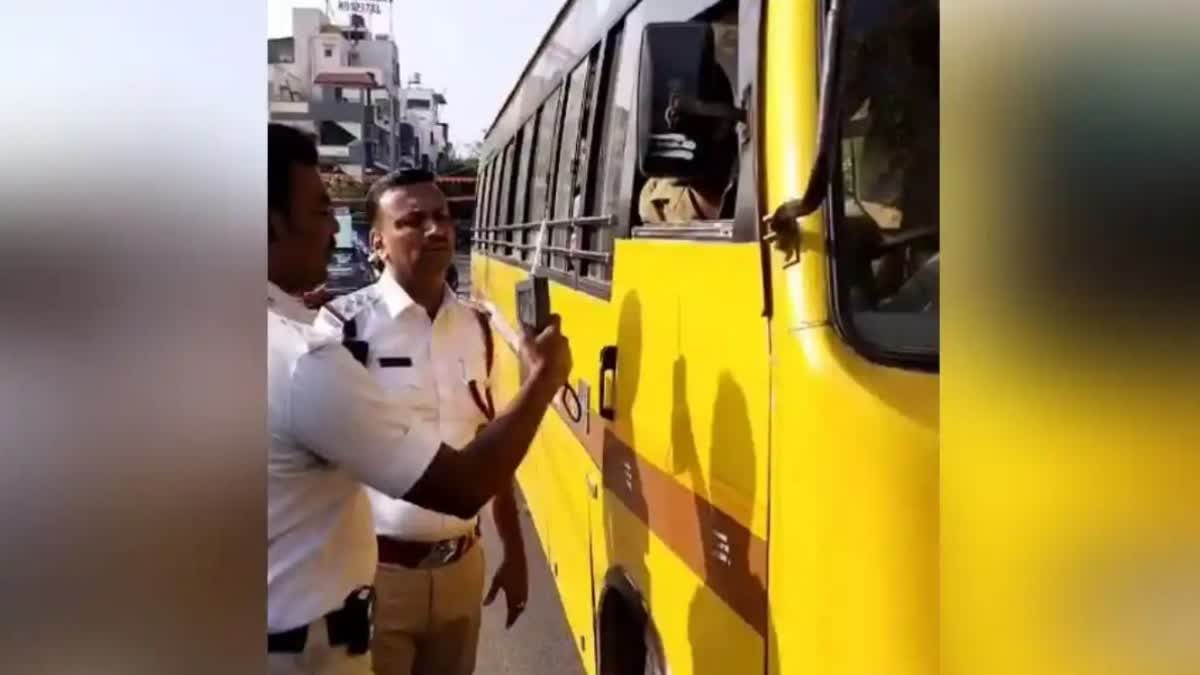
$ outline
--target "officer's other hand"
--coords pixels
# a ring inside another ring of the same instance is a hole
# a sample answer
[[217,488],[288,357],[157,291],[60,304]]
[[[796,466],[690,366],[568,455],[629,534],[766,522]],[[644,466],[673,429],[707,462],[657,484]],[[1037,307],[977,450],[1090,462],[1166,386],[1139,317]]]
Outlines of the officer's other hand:
[[335,296],[323,286],[302,294],[302,300],[306,307],[314,310],[319,309]]
[[492,604],[502,589],[505,594],[507,612],[506,621],[506,629],[512,627],[525,609],[528,596],[528,568],[523,551],[518,551],[512,554],[506,554],[501,564],[497,570],[483,604],[487,606]]
[[572,367],[572,357],[568,339],[561,333],[561,317],[552,313],[546,328],[536,337],[525,336],[522,352],[533,376],[556,388],[566,383]]

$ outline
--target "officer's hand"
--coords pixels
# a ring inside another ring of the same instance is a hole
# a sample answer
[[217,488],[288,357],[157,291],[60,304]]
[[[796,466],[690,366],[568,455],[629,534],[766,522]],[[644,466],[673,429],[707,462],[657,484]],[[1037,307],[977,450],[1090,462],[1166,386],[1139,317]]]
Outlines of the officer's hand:
[[306,307],[310,309],[319,309],[335,296],[323,286],[318,288],[303,294],[302,299]]
[[552,313],[547,327],[536,337],[525,336],[522,352],[533,376],[556,388],[565,384],[572,368],[572,357],[568,339],[561,333],[561,317]]
[[528,596],[528,575],[527,564],[523,551],[507,554],[496,572],[489,590],[484,601],[485,606],[493,603],[500,590],[504,591],[507,611],[506,628],[511,628],[524,611]]

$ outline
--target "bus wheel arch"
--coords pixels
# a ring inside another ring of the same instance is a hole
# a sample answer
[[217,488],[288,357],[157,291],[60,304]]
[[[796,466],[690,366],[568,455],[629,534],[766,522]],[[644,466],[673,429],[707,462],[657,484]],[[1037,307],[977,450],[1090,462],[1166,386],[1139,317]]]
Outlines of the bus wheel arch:
[[599,675],[669,675],[659,635],[644,595],[623,568],[616,566],[607,572],[599,600],[597,615],[597,654]]

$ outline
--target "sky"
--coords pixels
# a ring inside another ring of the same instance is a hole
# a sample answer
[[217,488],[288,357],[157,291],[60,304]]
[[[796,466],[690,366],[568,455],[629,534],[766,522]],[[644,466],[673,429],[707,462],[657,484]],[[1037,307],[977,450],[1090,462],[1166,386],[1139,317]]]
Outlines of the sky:
[[[564,0],[519,0],[515,3],[496,0],[395,0],[393,34],[398,46],[402,81],[407,82],[412,73],[420,72],[423,84],[444,92],[448,103],[442,110],[441,120],[450,124],[450,140],[460,151],[470,143],[481,139]],[[283,37],[291,35],[291,8],[296,7],[325,7],[322,0],[268,0],[268,37]],[[371,20],[372,31],[384,32],[387,7],[383,17]],[[335,10],[335,21],[348,21]]]

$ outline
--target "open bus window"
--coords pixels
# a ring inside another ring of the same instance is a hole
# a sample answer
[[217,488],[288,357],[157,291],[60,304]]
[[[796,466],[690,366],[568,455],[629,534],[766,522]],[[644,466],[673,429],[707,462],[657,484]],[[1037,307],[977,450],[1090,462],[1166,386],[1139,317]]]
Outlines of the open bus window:
[[[715,117],[697,117],[687,121],[686,135],[697,143],[706,145],[712,152],[704,153],[706,159],[699,176],[686,178],[672,176],[638,177],[635,225],[651,227],[667,227],[728,220],[732,218],[737,191],[735,166],[738,160],[737,122]],[[696,20],[708,21],[712,30],[714,58],[703,81],[703,89],[700,96],[705,102],[735,106],[734,86],[737,74],[737,2],[722,2]]]
[[852,4],[845,39],[846,49],[841,92],[840,201],[832,204],[840,312],[851,333],[877,350],[911,355],[938,351],[939,214],[938,207],[938,0],[866,0]]

